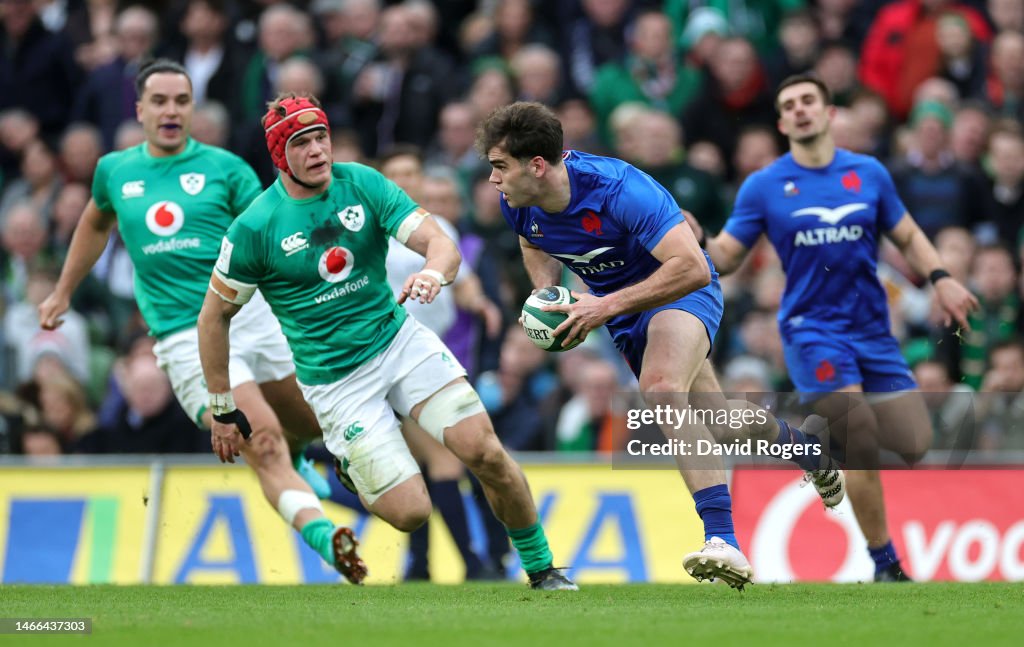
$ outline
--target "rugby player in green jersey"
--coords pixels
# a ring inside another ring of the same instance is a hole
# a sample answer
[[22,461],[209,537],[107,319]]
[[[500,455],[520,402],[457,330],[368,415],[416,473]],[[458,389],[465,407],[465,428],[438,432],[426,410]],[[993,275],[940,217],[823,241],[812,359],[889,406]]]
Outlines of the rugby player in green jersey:
[[[228,391],[229,339],[234,317],[249,308],[258,287],[280,323],[292,350],[299,386],[320,422],[328,449],[335,455],[338,474],[356,490],[369,510],[399,530],[410,532],[426,522],[433,508],[421,474],[400,432],[398,416],[409,417],[449,449],[479,478],[497,517],[504,523],[534,589],[575,591],[577,587],[555,566],[524,474],[501,445],[480,399],[465,378],[466,372],[436,335],[412,318],[400,304],[409,299],[429,304],[455,276],[460,260],[458,249],[427,213],[393,183],[369,167],[354,163],[333,164],[328,121],[316,98],[286,94],[272,102],[263,120],[270,155],[281,174],[227,230],[199,319],[200,352],[212,403],[220,402]],[[426,258],[423,267],[406,279],[397,301],[387,282],[385,263],[390,236]],[[213,423],[214,450],[229,458],[244,442],[235,424]]]
[[[48,330],[59,326],[72,294],[100,257],[116,225],[134,264],[136,296],[141,313],[157,342],[154,349],[160,366],[166,371],[178,401],[195,422],[209,429],[219,415],[234,410],[234,397],[250,419],[237,421],[250,438],[222,458],[234,463],[234,456],[243,455],[257,475],[266,498],[315,550],[350,581],[360,583],[367,569],[355,551],[357,542],[350,528],[336,527],[325,515],[318,497],[293,467],[288,444],[298,449],[321,434],[319,425],[297,389],[291,355],[280,328],[264,300],[258,296],[232,329],[229,380],[225,371],[224,396],[210,406],[200,364],[196,323],[221,240],[230,224],[262,190],[254,171],[241,159],[228,151],[199,143],[188,136],[194,106],[191,83],[183,66],[162,58],[142,68],[136,79],[138,121],[142,124],[147,140],[138,146],[104,156],[98,163],[92,188],[93,194],[76,228],[56,289],[39,307],[40,324]],[[306,477],[316,484],[314,469]]]

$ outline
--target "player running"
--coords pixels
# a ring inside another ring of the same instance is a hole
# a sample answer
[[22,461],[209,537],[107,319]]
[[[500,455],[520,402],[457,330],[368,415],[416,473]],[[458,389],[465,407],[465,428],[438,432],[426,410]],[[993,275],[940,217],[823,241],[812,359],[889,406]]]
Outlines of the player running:
[[[333,164],[327,117],[314,97],[285,94],[272,101],[263,120],[270,155],[281,172],[275,184],[261,194],[227,231],[199,320],[200,350],[210,395],[217,401],[228,388],[228,337],[232,319],[260,288],[281,325],[293,352],[300,388],[323,427],[326,446],[335,456],[339,476],[353,485],[369,510],[399,530],[409,532],[426,522],[433,508],[418,467],[402,437],[397,416],[409,417],[462,460],[482,483],[495,515],[504,523],[534,589],[575,591],[578,587],[556,568],[524,474],[500,444],[480,399],[465,378],[466,372],[435,334],[414,320],[399,303],[409,299],[429,304],[455,276],[461,258],[454,243],[403,191],[376,171],[359,163]],[[407,278],[397,304],[386,278],[385,262],[390,236],[426,258],[423,267]],[[235,452],[242,442],[235,424],[214,422],[214,449],[224,456]]]
[[[920,459],[931,445],[932,432],[929,415],[891,329],[886,294],[876,275],[878,244],[883,233],[896,245],[916,272],[929,278],[948,325],[953,320],[968,329],[967,313],[979,306],[976,298],[942,268],[937,252],[902,204],[889,173],[876,159],[836,148],[829,128],[836,111],[826,85],[812,75],[796,75],[782,81],[776,94],[779,130],[790,139],[790,152],[748,178],[742,185],[732,215],[719,235],[706,242],[706,250],[722,274],[733,272],[762,234],[766,234],[780,257],[787,281],[778,317],[787,368],[801,397],[828,419],[830,430],[845,441],[846,462],[853,467],[877,467],[879,445],[898,453],[911,463]],[[852,469],[847,472],[849,496],[876,567],[876,581],[907,581],[888,532],[878,469]]]
[[[219,457],[230,462],[241,453],[258,476],[265,497],[313,549],[352,583],[360,583],[367,569],[355,551],[357,543],[351,529],[336,526],[325,517],[318,496],[293,468],[289,443],[300,461],[302,447],[322,432],[297,388],[290,352],[276,320],[260,295],[231,332],[230,388],[208,408],[199,355],[196,322],[222,236],[236,216],[259,194],[261,187],[253,170],[233,153],[195,141],[188,136],[194,107],[191,81],[182,65],[161,58],[143,67],[136,76],[137,114],[147,141],[130,149],[105,155],[97,165],[90,200],[73,235],[69,253],[54,292],[39,307],[40,324],[48,330],[59,326],[73,293],[101,255],[116,225],[134,265],[136,293],[140,311],[157,342],[154,350],[181,406],[197,424],[209,429],[214,419],[234,409],[232,395],[249,415],[241,424],[251,431],[251,439]],[[307,479],[329,494],[327,483],[309,464],[298,463]]]
[[[586,337],[590,331],[605,324],[638,379],[648,406],[667,404],[681,410],[689,403],[698,408],[755,407],[745,402],[725,402],[707,357],[722,316],[723,302],[717,275],[707,255],[703,253],[670,194],[647,175],[621,160],[563,150],[562,126],[554,114],[541,104],[520,102],[497,109],[484,121],[477,134],[477,147],[493,166],[490,180],[501,194],[501,211],[519,238],[526,268],[535,288],[559,284],[562,263],[579,276],[591,290],[572,305],[547,307],[570,315],[554,332],[570,331],[564,346]],[[704,524],[706,541],[703,550],[686,555],[682,565],[695,578],[720,578],[738,589],[751,581],[753,572],[735,537],[730,498],[720,457],[677,457],[678,465]],[[837,505],[844,494],[842,474],[810,451],[800,463],[809,473],[827,507]],[[816,445],[817,439],[765,413],[765,424],[744,429],[744,433],[785,445]],[[685,440],[723,440],[730,430],[694,425]],[[664,429],[667,437],[679,435],[671,427]]]

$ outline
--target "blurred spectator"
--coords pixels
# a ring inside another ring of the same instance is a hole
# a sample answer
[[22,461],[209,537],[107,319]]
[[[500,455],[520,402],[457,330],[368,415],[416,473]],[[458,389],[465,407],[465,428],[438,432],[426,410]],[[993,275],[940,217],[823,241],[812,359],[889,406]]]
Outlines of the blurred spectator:
[[987,12],[993,23],[997,34],[1006,31],[1024,32],[1024,3],[1019,0],[987,0],[986,4]]
[[681,130],[677,121],[668,114],[657,111],[651,111],[644,114],[637,124],[638,141],[635,164],[651,176],[670,192],[679,206],[695,214],[703,227],[712,235],[720,230],[727,215],[722,197],[723,187],[717,179],[705,172],[695,168],[688,163],[682,144]]
[[767,126],[757,125],[746,126],[740,133],[733,161],[733,165],[736,170],[736,177],[735,184],[737,188],[748,176],[772,163],[780,154],[780,149],[776,131]]
[[464,101],[454,101],[447,104],[441,109],[436,141],[426,158],[428,164],[450,167],[458,173],[463,191],[467,191],[470,179],[478,172],[488,167],[474,148],[475,131],[478,121],[478,116],[473,105]]
[[217,101],[208,101],[201,104],[197,104],[193,112],[190,132],[192,137],[198,141],[206,144],[221,147],[227,147],[230,135],[230,116],[226,108]]
[[555,42],[551,34],[535,16],[531,0],[499,0],[494,9],[492,31],[477,44],[472,53],[473,58],[496,56],[510,62],[520,49],[530,44],[538,44],[553,46]]
[[539,44],[530,44],[519,49],[509,62],[510,70],[515,78],[518,91],[517,100],[539,102],[554,107],[561,101],[564,85],[561,78],[562,63],[558,54],[548,46]]
[[950,0],[899,0],[883,7],[878,13],[863,45],[860,68],[860,80],[868,87],[880,93],[886,100],[891,112],[902,121],[913,105],[913,93],[917,86],[936,71],[939,58],[939,50],[936,35],[936,22],[941,15],[952,13],[962,16],[969,26],[974,39],[986,44],[991,38],[991,31],[983,16],[975,8]]
[[713,7],[701,6],[690,11],[678,40],[681,51],[685,51],[688,64],[700,68],[705,68],[713,56],[722,39],[731,35],[730,25],[720,11]]
[[559,451],[597,451],[607,453],[623,449],[626,438],[624,432],[626,419],[622,404],[616,396],[619,388],[615,366],[603,360],[595,359],[585,363],[580,369],[580,375],[577,384],[578,392],[561,409],[556,425],[555,448]]
[[63,370],[62,365],[54,362],[49,358],[49,365],[39,364],[33,383],[36,387],[41,422],[56,434],[64,451],[76,451],[79,441],[95,429],[96,419],[88,404],[84,390],[76,380]]
[[0,227],[2,231],[2,247],[0,247],[0,276],[2,280],[3,296],[8,303],[16,303],[25,298],[29,272],[38,262],[42,261],[47,240],[46,225],[39,210],[30,203],[22,202],[11,207]]
[[516,93],[513,80],[504,68],[492,65],[488,65],[478,72],[474,78],[467,94],[467,101],[473,105],[477,115],[483,117],[490,114],[494,110],[513,101]]
[[9,181],[18,177],[21,163],[26,147],[38,138],[40,133],[38,120],[30,113],[19,108],[11,108],[0,112],[0,175],[0,181]]
[[976,226],[975,233],[983,244],[1001,241],[1014,246],[1021,240],[1022,227],[1024,227],[1024,135],[1019,124],[1012,123],[997,127],[989,137],[988,158],[991,175],[986,187],[985,200],[977,214],[979,222]]
[[988,358],[988,367],[980,390],[979,407],[983,415],[982,432],[978,444],[980,449],[989,450],[1013,449],[1024,450],[1024,346],[1019,339],[1011,339],[992,346]]
[[908,152],[892,164],[891,171],[898,193],[920,227],[931,240],[941,228],[952,226],[966,226],[973,211],[978,203],[977,187],[968,170],[957,162],[950,148],[948,132],[952,124],[952,112],[940,102],[926,101],[915,106],[911,119],[912,135]]
[[987,146],[989,137],[990,121],[987,110],[979,102],[970,102],[961,106],[955,114],[950,134],[950,147],[955,159],[959,162],[977,171],[981,169],[981,158]]
[[545,366],[547,353],[532,343],[519,323],[513,323],[507,328],[501,348],[500,360],[498,370],[482,373],[476,381],[476,389],[492,420],[498,436],[507,448],[514,451],[543,450],[543,423],[537,405],[553,391],[558,380]]
[[739,131],[743,126],[760,124],[773,127],[776,119],[771,90],[752,45],[743,38],[733,37],[722,41],[710,63],[712,83],[684,112],[683,122],[684,132],[691,142],[697,139],[706,139],[717,145],[727,161],[727,174],[733,178],[734,170],[732,166]]
[[456,79],[451,61],[433,48],[423,47],[417,40],[408,8],[402,5],[393,5],[381,13],[378,41],[379,54],[375,61],[364,67],[356,79],[353,88],[353,111],[354,123],[362,138],[362,149],[372,157],[397,142],[409,142],[425,148],[431,143],[440,110],[446,101],[454,94]]
[[21,444],[22,454],[29,456],[52,456],[59,455],[63,453],[59,437],[53,430],[45,426],[29,426],[22,431],[21,436]]
[[724,158],[722,153],[718,146],[711,142],[702,140],[695,142],[689,146],[687,159],[693,167],[704,171],[713,177],[723,180],[726,175],[726,170]]
[[954,83],[961,99],[980,99],[984,97],[986,74],[986,62],[984,48],[974,39],[966,20],[958,13],[946,13],[939,17],[936,28],[936,37],[940,55],[938,67],[934,73]]
[[857,0],[818,0],[812,10],[821,31],[821,37],[826,42],[835,42],[844,41],[858,46],[864,36],[860,32],[859,25],[852,24],[851,17],[852,10],[858,5]]
[[681,115],[686,107],[695,99],[702,86],[702,75],[699,69],[690,66],[678,55],[672,39],[670,22],[664,14],[652,10],[639,15],[633,25],[629,39],[629,52],[623,61],[611,61],[598,68],[589,96],[594,109],[602,142],[606,145],[613,145],[608,121],[615,108],[627,102],[638,102],[672,115]]
[[99,159],[103,152],[103,148],[100,131],[94,126],[86,123],[72,124],[65,130],[60,143],[60,160],[66,181],[73,182],[80,182],[91,186],[93,174]]
[[145,134],[141,124],[136,121],[125,121],[120,124],[115,132],[114,145],[114,150],[124,150],[140,144],[145,141]]
[[105,151],[113,148],[116,129],[122,122],[136,120],[136,104],[135,79],[143,59],[149,57],[157,43],[158,24],[156,15],[148,9],[134,4],[120,12],[116,21],[116,32],[118,55],[114,60],[93,70],[78,93],[72,114],[74,120],[87,122],[99,127]]
[[889,152],[888,132],[889,122],[889,116],[884,99],[878,94],[869,90],[860,90],[852,98],[849,106],[854,119],[860,126],[864,128],[869,142],[869,153],[877,157],[886,157]]
[[987,99],[998,116],[1024,121],[1024,33],[1008,31],[999,34],[993,42],[990,61],[991,71],[987,86]]
[[778,85],[783,79],[794,74],[805,72],[813,67],[819,58],[821,39],[819,28],[810,10],[797,10],[783,16],[779,29],[779,40],[780,48],[762,59],[766,61],[766,69],[772,86]]
[[23,153],[21,165],[21,177],[5,187],[0,205],[0,224],[4,220],[7,212],[14,204],[27,201],[40,213],[46,222],[50,219],[53,206],[62,183],[58,172],[56,155],[42,140],[35,140],[26,146]]
[[833,43],[824,47],[812,67],[814,71],[830,90],[832,94],[834,104],[838,106],[849,106],[860,89],[857,73],[857,61],[855,52],[845,45],[837,43]]
[[607,63],[623,60],[627,54],[626,33],[631,5],[627,0],[579,0],[582,14],[566,25],[560,40],[563,48],[562,57],[569,70],[569,81],[574,91],[589,93],[599,67]]
[[[778,37],[781,22],[786,13],[803,8],[807,3],[803,0],[736,0],[728,2],[714,2],[706,3],[720,11],[730,26],[734,34],[741,36],[752,42],[760,53],[766,53],[774,50],[778,45]],[[664,0],[665,11],[673,20],[676,25],[686,25],[689,29],[689,21],[698,10],[693,7],[698,4],[687,0]]]
[[62,262],[66,256],[74,230],[87,203],[91,196],[89,188],[80,183],[68,183],[61,188],[54,205],[50,245],[55,259]]
[[932,360],[923,360],[913,366],[914,377],[931,417],[934,436],[932,446],[936,449],[945,449],[968,450],[974,447],[975,441],[976,418],[974,391],[967,385],[953,382],[946,366],[940,362]]
[[142,356],[128,360],[119,381],[126,400],[114,427],[103,427],[83,437],[78,446],[78,451],[89,453],[183,453],[209,451],[209,436],[194,425],[175,400],[167,375],[158,367],[154,358]]
[[90,378],[90,343],[85,319],[72,309],[63,318],[65,324],[55,331],[45,331],[40,326],[36,308],[56,286],[56,272],[49,267],[37,264],[28,271],[25,299],[10,304],[4,317],[4,335],[14,355],[17,381],[26,382],[30,380],[40,357],[48,354],[57,357],[76,380],[86,384]]
[[935,237],[935,245],[943,268],[950,272],[951,276],[964,285],[969,285],[970,273],[976,246],[974,238],[967,229],[960,227],[948,227],[940,230]]
[[87,0],[77,3],[69,2],[64,29],[74,53],[74,60],[86,73],[112,61],[117,56],[117,43],[114,29],[119,3],[115,0]]
[[271,4],[259,15],[258,48],[249,59],[242,73],[240,90],[236,90],[239,101],[238,105],[242,123],[249,124],[257,122],[264,114],[266,103],[277,94],[274,90],[278,82],[279,65],[293,56],[304,55],[313,44],[312,26],[308,15],[288,3]]
[[[320,17],[325,32],[326,44],[318,59],[321,69],[325,71],[326,90],[323,98],[324,106],[349,108],[352,98],[352,89],[359,72],[376,57],[377,47],[373,41],[380,19],[380,0],[316,0],[312,6],[313,12]],[[346,114],[342,122],[332,124],[335,129],[352,124],[352,114]]]
[[242,114],[238,91],[241,86],[241,72],[244,62],[241,51],[228,37],[229,19],[228,10],[225,0],[188,0],[179,27],[185,41],[165,53],[168,57],[183,63],[192,82],[194,103],[197,107],[208,101],[216,101],[222,105],[232,114]]
[[870,155],[873,153],[872,143],[865,124],[859,120],[851,109],[838,107],[834,116],[830,128],[836,146],[845,149],[858,153]]
[[39,18],[35,3],[31,0],[1,0],[0,5],[0,111],[19,106],[29,111],[39,123],[43,134],[49,137],[57,137],[66,124],[75,90],[80,78],[80,72],[73,60],[70,46],[62,34],[48,32]]
[[610,152],[607,147],[598,140],[596,117],[590,105],[586,100],[579,98],[568,98],[557,106],[556,112],[563,129],[563,145],[566,150],[578,150],[594,154],[606,155]]
[[972,330],[961,332],[962,341],[959,347],[960,357],[959,366],[962,382],[976,389],[981,387],[986,367],[985,360],[991,350],[998,344],[1014,337],[1016,333],[1021,311],[1020,298],[1017,293],[1017,273],[1010,251],[1002,246],[994,245],[980,248],[975,252],[971,273],[971,286],[981,305],[980,310],[970,314],[968,321]]
[[765,361],[748,355],[742,355],[730,361],[722,372],[723,378],[722,382],[723,392],[732,394],[737,397],[751,400],[750,394],[764,394],[772,391],[773,385],[771,370]]

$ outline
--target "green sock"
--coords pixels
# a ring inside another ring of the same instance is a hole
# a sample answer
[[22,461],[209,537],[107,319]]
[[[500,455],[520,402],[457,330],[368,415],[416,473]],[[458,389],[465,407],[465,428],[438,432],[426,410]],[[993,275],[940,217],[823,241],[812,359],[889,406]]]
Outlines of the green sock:
[[293,450],[290,450],[290,456],[292,460],[293,467],[298,470],[304,455],[306,449],[310,444],[310,442],[305,442],[299,447]]
[[323,557],[328,564],[334,566],[334,554],[332,542],[332,537],[336,527],[332,521],[325,517],[321,517],[309,522],[302,527],[300,533],[307,544]]
[[539,572],[552,567],[553,559],[544,531],[539,521],[524,529],[506,529],[514,547],[518,551],[523,569],[529,574]]

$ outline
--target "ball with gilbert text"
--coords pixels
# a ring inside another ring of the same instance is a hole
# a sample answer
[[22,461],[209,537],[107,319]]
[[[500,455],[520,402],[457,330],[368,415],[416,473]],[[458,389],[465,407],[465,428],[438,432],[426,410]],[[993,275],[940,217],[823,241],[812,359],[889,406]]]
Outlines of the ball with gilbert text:
[[548,352],[561,352],[576,347],[580,342],[579,338],[568,346],[563,348],[562,343],[568,335],[568,330],[556,337],[553,332],[560,324],[568,318],[568,314],[563,312],[541,310],[543,306],[570,304],[577,300],[571,296],[569,289],[559,286],[551,286],[538,290],[529,296],[522,307],[522,325],[529,339],[538,347]]

